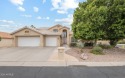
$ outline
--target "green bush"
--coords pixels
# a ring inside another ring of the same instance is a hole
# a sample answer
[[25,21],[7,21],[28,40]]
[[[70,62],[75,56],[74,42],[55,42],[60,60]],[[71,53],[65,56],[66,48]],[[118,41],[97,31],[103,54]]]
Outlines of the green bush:
[[91,52],[92,53],[98,55],[103,55],[103,49],[101,47],[97,46],[93,48]]
[[85,45],[83,46],[88,47],[93,46],[95,44],[92,42],[85,42]]
[[76,42],[72,42],[71,44],[70,42],[70,47],[76,47],[77,45],[77,43]]
[[120,40],[122,41],[118,41],[118,44],[125,44],[125,40]]
[[111,49],[113,47],[111,45],[101,44],[97,45],[103,49]]
[[84,43],[80,42],[78,42],[77,45],[77,47],[82,48],[84,48]]

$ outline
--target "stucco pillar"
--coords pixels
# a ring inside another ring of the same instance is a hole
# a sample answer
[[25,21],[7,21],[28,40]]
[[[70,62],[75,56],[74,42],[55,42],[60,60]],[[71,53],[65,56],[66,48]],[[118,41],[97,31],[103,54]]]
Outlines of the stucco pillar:
[[40,46],[43,47],[44,47],[44,39],[43,35],[40,35]]
[[13,38],[13,46],[16,47],[17,47],[17,37],[15,36],[13,36],[14,40]]
[[58,38],[58,47],[62,46],[61,45],[61,40],[60,36],[56,37]]
[[65,58],[64,59],[65,55],[65,48],[63,47],[58,47],[58,56],[59,60],[64,60]]
[[67,31],[67,45],[71,44],[70,43],[69,31]]

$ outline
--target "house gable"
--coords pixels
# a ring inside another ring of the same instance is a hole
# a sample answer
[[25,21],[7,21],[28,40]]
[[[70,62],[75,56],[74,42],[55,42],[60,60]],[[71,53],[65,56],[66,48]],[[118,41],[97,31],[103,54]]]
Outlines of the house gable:
[[34,30],[26,27],[21,29],[20,29],[12,33],[12,35],[19,36],[37,36],[41,35],[41,33],[36,31],[37,30]]
[[48,30],[59,28],[63,27],[62,26],[58,24],[57,25],[50,27]]
[[59,25],[56,25],[48,29],[48,30],[53,32],[54,30],[58,30],[58,32],[62,32],[62,28],[63,29],[69,30],[70,28],[64,26],[57,24]]

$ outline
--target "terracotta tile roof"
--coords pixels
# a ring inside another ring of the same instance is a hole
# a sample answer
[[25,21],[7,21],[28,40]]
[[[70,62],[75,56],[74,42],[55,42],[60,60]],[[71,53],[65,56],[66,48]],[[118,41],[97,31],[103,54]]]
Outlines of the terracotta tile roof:
[[13,37],[8,33],[6,32],[0,32],[0,36],[1,38],[5,38],[9,39]]

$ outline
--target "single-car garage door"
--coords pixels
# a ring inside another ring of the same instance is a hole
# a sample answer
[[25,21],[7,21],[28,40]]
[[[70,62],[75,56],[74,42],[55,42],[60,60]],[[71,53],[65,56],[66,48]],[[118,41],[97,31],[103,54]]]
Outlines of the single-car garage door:
[[18,46],[21,47],[35,47],[40,46],[40,37],[18,37]]
[[45,39],[46,43],[45,42],[46,46],[57,46],[57,36],[46,36],[46,41]]

